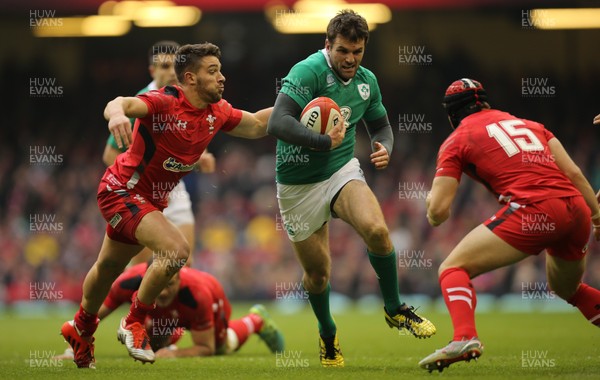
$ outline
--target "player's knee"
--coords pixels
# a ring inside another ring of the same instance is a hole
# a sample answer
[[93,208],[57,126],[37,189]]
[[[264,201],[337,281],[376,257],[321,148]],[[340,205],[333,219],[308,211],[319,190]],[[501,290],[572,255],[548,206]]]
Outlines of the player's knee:
[[181,259],[186,259],[186,260],[190,257],[191,251],[191,249],[189,245],[186,241],[181,241],[183,242],[179,242],[178,250],[180,253],[179,255]]
[[190,255],[190,249],[189,244],[185,241],[178,240],[174,240],[165,244],[165,248],[159,249],[153,251],[153,260],[158,262],[165,261],[169,262],[169,267],[183,267],[187,261]]
[[178,267],[183,267],[189,258],[190,256],[190,248],[189,244],[185,241],[179,241],[176,247],[177,256],[177,260],[182,264]]
[[119,261],[103,258],[105,259],[98,259],[96,263],[96,267],[98,272],[99,277],[106,278],[116,278],[124,269],[126,265]]
[[310,271],[306,272],[305,277],[304,285],[307,290],[312,293],[320,293],[326,289],[329,279],[329,275],[325,271],[317,270],[315,271]]
[[[365,239],[368,245],[372,247],[378,247],[382,249],[381,247],[387,246],[391,246],[388,229],[385,223],[375,223],[370,225],[365,229],[364,233]],[[386,250],[389,247],[385,247]]]

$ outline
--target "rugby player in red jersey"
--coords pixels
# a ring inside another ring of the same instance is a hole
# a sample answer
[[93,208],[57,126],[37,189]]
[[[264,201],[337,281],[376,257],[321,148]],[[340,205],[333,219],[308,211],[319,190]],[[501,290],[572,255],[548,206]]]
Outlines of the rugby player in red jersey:
[[[175,70],[181,86],[168,86],[133,97],[118,97],[107,104],[104,115],[119,147],[128,146],[129,150],[117,157],[115,163],[107,169],[100,183],[97,196],[99,208],[108,226],[98,258],[84,279],[82,303],[73,320],[63,323],[61,333],[74,350],[74,360],[79,368],[95,368],[93,335],[98,323],[98,312],[114,281],[133,257],[146,246],[153,251],[153,263],[148,269],[137,292],[133,293],[130,311],[121,321],[117,336],[133,358],[145,362],[154,362],[155,355],[149,344],[149,339],[143,325],[147,315],[155,306],[154,301],[170,280],[185,264],[191,250],[184,236],[162,213],[167,204],[168,191],[154,192],[155,187],[172,189],[184,175],[191,171],[208,144],[219,130],[235,136],[254,139],[265,136],[267,122],[272,110],[268,107],[253,114],[234,108],[222,98],[225,78],[221,72],[220,48],[210,43],[181,46],[177,51]],[[137,119],[132,133],[129,116]]]
[[[150,344],[157,358],[208,356],[222,354],[230,354],[238,350],[253,333],[257,333],[273,353],[284,351],[284,340],[275,323],[262,305],[253,305],[248,315],[236,320],[231,320],[231,306],[221,285],[216,278],[206,272],[184,267],[172,278],[156,299],[156,308],[150,311],[146,318],[145,327],[150,340]],[[134,292],[138,290],[149,263],[142,263],[129,268],[116,279],[97,316],[102,320],[124,303],[130,303]],[[174,345],[186,331],[191,335],[192,347],[180,348]],[[64,355],[56,358],[65,359],[73,359],[73,350],[68,348]]]
[[[177,76],[175,72],[175,53],[180,46],[177,42],[164,40],[154,43],[148,53],[148,71],[153,80],[145,87],[135,94],[138,95],[153,90],[157,90],[165,86],[177,84]],[[168,199],[168,206],[163,210],[163,214],[181,230],[189,244],[191,249],[190,256],[185,265],[191,266],[195,244],[194,227],[195,223],[190,196],[182,179],[179,183],[170,193]],[[116,143],[114,136],[110,134],[105,146],[102,158],[107,167],[113,165],[118,155],[125,151],[127,147],[123,146],[119,149]],[[212,173],[215,169],[215,157],[206,150],[201,156],[196,169],[204,173]],[[149,248],[145,248],[133,258],[129,265],[133,265],[149,261],[152,257],[152,252]],[[157,127],[163,126],[165,130],[170,127],[168,120],[163,120],[156,123]],[[157,187],[156,192],[166,191],[163,188]],[[135,118],[130,118],[131,125],[135,124]]]
[[577,308],[593,325],[600,326],[600,291],[581,282],[591,227],[596,240],[600,240],[600,209],[592,187],[556,137],[540,123],[516,117],[508,113],[490,108],[486,92],[480,83],[471,79],[461,79],[452,83],[446,91],[443,104],[448,114],[450,123],[454,130],[441,146],[438,155],[436,172],[430,193],[426,201],[428,222],[433,226],[438,226],[449,218],[452,204],[463,172],[486,187],[503,206],[497,213],[467,234],[442,263],[438,271],[441,290],[452,320],[454,335],[451,343],[421,360],[419,364],[424,369],[441,371],[452,363],[478,357],[484,352],[475,325],[476,292],[469,280],[479,275],[517,262],[546,250],[546,271],[550,288],[560,297]]

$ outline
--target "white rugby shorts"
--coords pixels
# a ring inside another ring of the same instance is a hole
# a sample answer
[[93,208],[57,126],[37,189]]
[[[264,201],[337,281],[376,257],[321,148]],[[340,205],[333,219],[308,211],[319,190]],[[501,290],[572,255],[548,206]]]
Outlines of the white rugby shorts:
[[331,202],[338,192],[351,180],[359,180],[365,182],[364,174],[357,159],[353,158],[327,180],[311,184],[291,185],[277,184],[277,195],[281,218],[279,222],[286,231],[290,240],[294,242],[304,241],[331,219]]

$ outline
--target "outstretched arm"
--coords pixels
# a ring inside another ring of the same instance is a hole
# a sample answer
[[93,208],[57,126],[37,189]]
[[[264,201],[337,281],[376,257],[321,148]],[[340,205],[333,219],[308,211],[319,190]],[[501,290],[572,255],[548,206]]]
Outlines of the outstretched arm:
[[141,118],[146,116],[148,112],[148,108],[145,102],[135,97],[118,97],[108,103],[104,111],[104,116],[108,122],[108,128],[113,135],[119,148],[130,146],[132,141],[132,127],[129,118]]
[[307,147],[317,150],[326,151],[334,148],[340,145],[344,138],[346,127],[344,122],[339,123],[324,135],[312,132],[298,121],[300,115],[302,110],[296,101],[284,93],[280,93],[277,98],[274,107],[273,113],[268,124],[268,133],[274,136],[278,139],[290,144]]
[[255,113],[250,113],[246,111],[242,111],[242,118],[239,124],[230,131],[226,132],[232,136],[253,139],[260,138],[266,136],[267,123],[273,108],[269,108],[263,109]]
[[211,356],[215,354],[216,350],[215,344],[214,327],[201,331],[191,330],[191,335],[193,346],[174,350],[168,347],[162,348],[156,352],[156,357],[161,358],[189,357],[202,356]]

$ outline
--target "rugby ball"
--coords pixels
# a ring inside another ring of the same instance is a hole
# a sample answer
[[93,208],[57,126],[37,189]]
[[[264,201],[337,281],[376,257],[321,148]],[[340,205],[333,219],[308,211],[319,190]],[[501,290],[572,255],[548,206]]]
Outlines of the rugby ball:
[[338,124],[341,120],[341,112],[339,106],[331,99],[327,97],[318,97],[309,102],[303,110],[300,117],[300,121],[303,125],[317,133],[324,134],[328,133],[331,128]]

